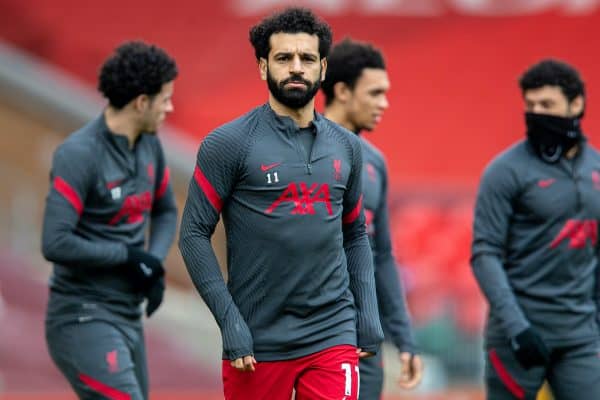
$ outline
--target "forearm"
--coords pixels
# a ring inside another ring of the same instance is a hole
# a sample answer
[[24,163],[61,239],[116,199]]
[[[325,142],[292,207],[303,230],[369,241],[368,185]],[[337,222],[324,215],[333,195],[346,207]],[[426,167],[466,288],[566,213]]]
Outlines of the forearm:
[[191,278],[200,295],[209,308],[221,330],[225,355],[232,360],[243,356],[253,354],[253,346],[251,333],[246,323],[227,288],[210,242],[210,237],[197,233],[188,232],[181,235],[179,243],[180,250]]
[[149,242],[149,252],[153,255],[161,260],[164,260],[173,242],[175,236],[177,223],[177,209],[174,200],[168,202],[166,198],[163,203],[159,204],[157,208],[152,212]]
[[479,285],[488,301],[492,313],[498,318],[501,323],[502,327],[509,338],[514,337],[525,329],[531,325],[522,311],[511,288],[500,259],[495,255],[483,253],[475,256],[472,262],[472,266],[475,277]]
[[416,349],[409,314],[406,303],[405,295],[397,271],[396,264],[391,253],[376,255],[375,262],[375,276],[378,301],[382,324],[386,335],[389,334],[391,340],[399,350],[414,353]]
[[112,267],[124,263],[127,258],[127,250],[124,243],[91,241],[79,236],[73,231],[77,217],[69,206],[54,203],[50,201],[46,206],[42,235],[42,253],[47,260],[66,266],[81,268],[89,268]]
[[350,289],[354,296],[357,316],[358,346],[365,351],[376,353],[383,338],[383,334],[379,317],[376,294],[375,282],[371,249],[367,238],[366,233],[344,244],[348,266],[350,282]]

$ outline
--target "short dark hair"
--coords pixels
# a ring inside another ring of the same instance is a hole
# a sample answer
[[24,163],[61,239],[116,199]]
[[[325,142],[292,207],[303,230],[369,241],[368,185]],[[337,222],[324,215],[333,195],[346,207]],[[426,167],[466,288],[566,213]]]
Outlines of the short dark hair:
[[518,81],[523,94],[527,90],[540,88],[547,85],[552,86],[559,86],[567,99],[571,101],[580,95],[585,97],[585,86],[577,70],[570,65],[562,61],[554,59],[545,59],[528,68]]
[[327,68],[325,81],[322,84],[322,89],[325,96],[325,101],[328,106],[334,99],[334,85],[339,82],[343,82],[352,89],[361,75],[364,68],[386,69],[384,58],[380,50],[367,43],[356,41],[350,38],[345,38],[333,47],[327,59]]
[[330,26],[325,22],[319,18],[310,10],[306,8],[294,7],[290,7],[265,18],[259,23],[251,28],[249,34],[249,38],[254,48],[256,59],[267,58],[270,50],[270,36],[276,33],[305,33],[318,36],[319,40],[319,51],[321,59],[327,57],[331,46],[332,38],[332,32]]
[[159,93],[163,85],[175,79],[179,73],[175,62],[162,48],[139,41],[131,41],[124,43],[115,49],[114,54],[107,59],[102,66],[99,75],[98,89],[108,100],[111,106],[121,109],[131,101],[141,94],[153,96]]

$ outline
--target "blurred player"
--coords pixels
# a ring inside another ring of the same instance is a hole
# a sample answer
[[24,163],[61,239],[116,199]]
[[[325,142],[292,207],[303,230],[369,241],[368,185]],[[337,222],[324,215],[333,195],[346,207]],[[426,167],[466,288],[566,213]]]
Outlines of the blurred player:
[[[156,131],[168,113],[173,110],[171,99],[177,68],[172,58],[159,48],[139,42],[129,42],[120,46],[101,68],[98,88],[108,100],[108,105],[101,115],[68,137],[54,153],[51,172],[51,186],[46,202],[42,240],[43,252],[46,259],[54,263],[46,322],[46,337],[50,355],[81,399],[148,399],[148,382],[145,349],[140,307],[142,300],[147,299],[145,311],[148,317],[161,305],[165,286],[162,262],[174,238],[177,214],[167,166]],[[149,236],[147,248],[145,236],[149,227]]]
[[[363,185],[364,205],[368,232],[374,256],[375,275],[377,295],[382,326],[400,352],[401,367],[399,385],[406,389],[414,388],[420,381],[422,374],[422,362],[420,356],[415,354],[416,350],[404,297],[397,272],[397,268],[392,252],[387,201],[388,178],[386,164],[382,154],[370,143],[360,136],[363,155]],[[328,57],[328,65],[326,78],[322,85],[326,104],[324,116],[359,135],[365,131],[372,131],[380,120],[388,106],[386,94],[390,86],[384,60],[380,51],[368,44],[346,39],[333,47]],[[368,358],[360,361],[360,398],[364,400],[380,399],[383,385],[383,373],[381,352],[375,357]]]
[[475,211],[472,265],[476,277],[490,305],[486,334],[486,384],[489,399],[534,399],[544,380],[548,381],[555,397],[562,400],[600,399],[600,347],[597,316],[598,288],[598,219],[600,215],[600,155],[584,138],[580,124],[585,108],[584,84],[576,70],[565,63],[553,60],[544,60],[528,69],[519,80],[524,102],[527,137],[500,154],[486,167],[480,185]]
[[[371,251],[366,234],[361,192],[362,158],[359,140],[314,111],[314,98],[325,75],[326,59],[331,43],[331,28],[306,9],[290,8],[265,19],[251,29],[250,40],[254,48],[261,78],[267,81],[269,101],[243,116],[214,130],[201,144],[183,216],[179,245],[193,282],[213,314],[221,330],[223,343],[223,378],[225,399],[256,399],[289,400],[295,387],[297,399],[356,399],[358,390],[358,358],[376,353],[383,337],[378,315]],[[221,211],[225,222],[228,253],[228,285],[223,280],[210,241]]]

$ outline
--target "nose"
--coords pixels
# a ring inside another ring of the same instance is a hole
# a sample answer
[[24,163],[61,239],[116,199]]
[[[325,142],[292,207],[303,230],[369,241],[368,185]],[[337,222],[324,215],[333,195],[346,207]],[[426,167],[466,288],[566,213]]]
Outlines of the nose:
[[290,73],[295,74],[303,74],[302,63],[299,56],[300,55],[294,55],[290,63]]
[[166,106],[165,112],[169,113],[174,111],[174,107],[172,102],[173,101],[169,100]]
[[383,95],[380,102],[380,107],[384,110],[388,108],[389,106],[389,102],[387,96]]

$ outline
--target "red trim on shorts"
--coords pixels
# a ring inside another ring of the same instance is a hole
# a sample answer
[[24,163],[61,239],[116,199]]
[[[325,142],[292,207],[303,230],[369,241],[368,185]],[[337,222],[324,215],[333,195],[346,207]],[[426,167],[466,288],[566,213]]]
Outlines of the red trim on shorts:
[[360,214],[362,207],[362,201],[363,197],[361,194],[355,208],[350,212],[344,216],[343,216],[342,220],[343,224],[349,224],[354,222],[360,215]]
[[167,166],[164,171],[163,179],[162,180],[160,186],[157,191],[155,195],[156,199],[160,199],[166,192],[170,179],[170,170]]
[[492,364],[499,377],[504,384],[511,393],[519,399],[525,399],[525,391],[514,379],[507,370],[497,354],[496,349],[491,349],[489,352],[489,356]]
[[223,205],[223,203],[220,197],[215,189],[197,165],[194,171],[194,178],[196,182],[200,188],[204,193],[211,204],[219,214]]
[[59,176],[54,178],[53,184],[54,188],[70,203],[79,215],[81,215],[83,210],[83,205],[81,200],[78,194],[73,187],[69,185],[66,181]]
[[105,396],[111,400],[130,400],[131,396],[128,394],[113,388],[84,374],[80,373],[79,375],[79,379],[90,388]]

